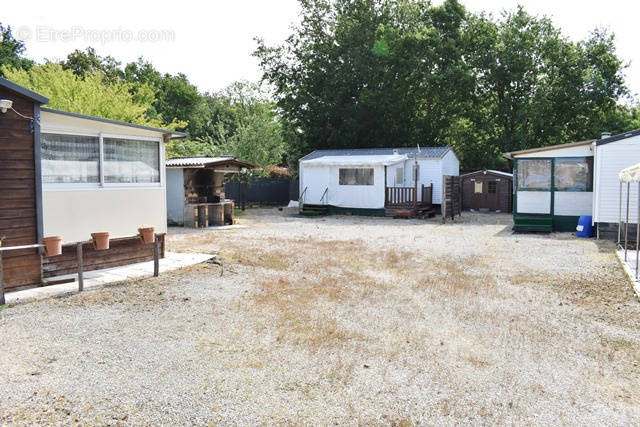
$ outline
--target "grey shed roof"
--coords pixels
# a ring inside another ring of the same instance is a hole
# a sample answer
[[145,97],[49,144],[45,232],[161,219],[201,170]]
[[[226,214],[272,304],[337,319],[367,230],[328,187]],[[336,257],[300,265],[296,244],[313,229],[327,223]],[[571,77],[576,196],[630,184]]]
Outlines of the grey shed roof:
[[6,88],[27,98],[39,104],[44,104],[48,103],[49,99],[39,94],[6,79],[0,77],[0,86]]
[[[415,156],[417,152],[417,147],[404,147],[402,148],[369,148],[347,149],[323,150],[317,150],[301,158],[300,160],[308,160],[315,159],[327,156],[348,156],[357,155],[361,156],[374,155],[393,155],[395,151],[399,154],[411,157]],[[417,157],[426,158],[442,158],[452,149],[448,147],[420,147],[420,152]]]
[[514,174],[501,171],[490,169],[482,169],[484,170],[479,170],[459,175],[462,177],[474,175],[479,174],[485,174],[489,173],[490,174],[501,175],[507,177],[513,177],[513,175]]

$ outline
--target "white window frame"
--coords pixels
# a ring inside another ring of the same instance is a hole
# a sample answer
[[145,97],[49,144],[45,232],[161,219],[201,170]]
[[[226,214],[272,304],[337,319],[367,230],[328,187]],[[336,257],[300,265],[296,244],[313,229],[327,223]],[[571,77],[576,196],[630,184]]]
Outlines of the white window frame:
[[[403,166],[395,169],[394,185],[397,186],[404,186],[404,166]],[[399,183],[398,180],[399,172],[401,175],[401,180]]]
[[[47,128],[41,130],[41,134],[57,134],[75,136],[97,137],[99,141],[99,183],[43,183],[43,191],[50,191],[84,190],[93,188],[106,189],[128,189],[151,188],[164,188],[165,184],[165,149],[163,137],[138,136],[136,135],[99,132],[87,132],[64,129]],[[159,175],[160,181],[155,183],[105,183],[104,178],[104,138],[125,139],[151,141],[156,141],[159,145],[158,156],[159,154]]]
[[[162,142],[162,138],[158,138],[137,136],[132,136],[107,133],[100,133],[100,178],[101,186],[105,188],[129,188],[152,187],[164,187],[164,164],[163,160],[164,156],[164,145]],[[156,141],[159,145],[158,155],[159,174],[159,182],[155,183],[108,183],[104,181],[104,173],[103,169],[104,159],[104,138],[137,140],[146,141]]]

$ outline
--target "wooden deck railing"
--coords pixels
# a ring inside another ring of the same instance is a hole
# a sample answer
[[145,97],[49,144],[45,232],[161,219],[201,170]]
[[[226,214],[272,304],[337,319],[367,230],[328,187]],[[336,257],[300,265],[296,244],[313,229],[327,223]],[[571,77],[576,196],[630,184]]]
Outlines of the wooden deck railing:
[[427,186],[422,185],[418,188],[412,187],[385,187],[385,207],[419,208],[432,206],[433,184]]

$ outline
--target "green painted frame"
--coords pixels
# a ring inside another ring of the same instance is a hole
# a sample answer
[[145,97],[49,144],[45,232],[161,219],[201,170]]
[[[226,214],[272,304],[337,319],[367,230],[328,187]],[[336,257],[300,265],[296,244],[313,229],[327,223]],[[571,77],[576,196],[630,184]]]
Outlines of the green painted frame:
[[568,189],[558,189],[555,182],[556,178],[555,173],[555,160],[552,172],[552,177],[553,181],[552,183],[553,191],[562,192],[593,192],[594,166],[594,156],[574,156],[570,157],[559,157],[555,159],[559,159],[568,160],[568,159],[575,160],[582,159],[588,162],[590,161],[590,183],[589,181],[586,189],[578,189],[574,188]]
[[[555,214],[555,192],[593,192],[593,179],[595,174],[593,169],[594,161],[594,156],[563,156],[561,157],[526,157],[513,159],[514,168],[513,173],[513,212],[514,218],[519,215],[526,215],[543,216],[552,217],[554,228],[560,231],[573,231],[566,228],[569,222],[577,221],[578,217]],[[555,186],[555,165],[556,159],[576,159],[578,158],[591,159],[592,170],[591,171],[591,185],[585,190],[558,190]],[[551,190],[529,189],[518,190],[518,162],[521,160],[551,160]],[[525,213],[519,214],[517,208],[517,196],[519,191],[548,191],[551,193],[549,214],[527,214]]]
[[[553,216],[554,202],[554,181],[553,177],[554,173],[554,157],[527,157],[520,159],[513,159],[514,164],[513,179],[514,180],[513,185],[514,192],[513,197],[513,216],[522,215]],[[521,160],[551,160],[551,184],[550,189],[518,189],[518,162]],[[517,208],[518,205],[517,200],[518,191],[527,192],[551,192],[549,214],[529,214],[525,213],[519,214]]]

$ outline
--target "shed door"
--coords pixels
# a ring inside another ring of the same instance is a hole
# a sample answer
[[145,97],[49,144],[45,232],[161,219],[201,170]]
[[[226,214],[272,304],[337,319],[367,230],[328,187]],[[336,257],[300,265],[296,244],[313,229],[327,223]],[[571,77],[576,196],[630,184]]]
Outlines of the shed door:
[[475,209],[483,209],[495,211],[500,209],[499,198],[499,180],[491,177],[478,177],[470,180],[470,197],[471,199],[468,208]]

